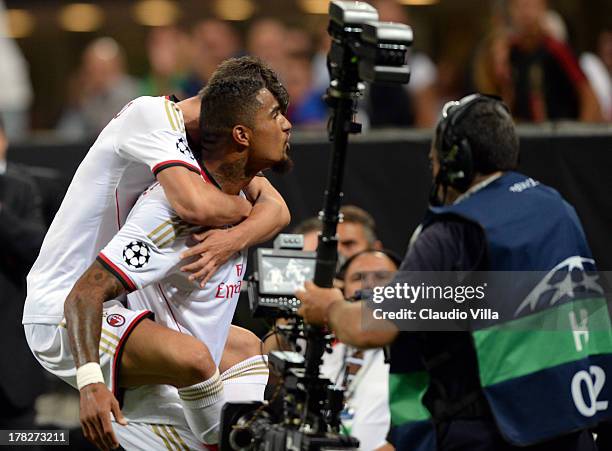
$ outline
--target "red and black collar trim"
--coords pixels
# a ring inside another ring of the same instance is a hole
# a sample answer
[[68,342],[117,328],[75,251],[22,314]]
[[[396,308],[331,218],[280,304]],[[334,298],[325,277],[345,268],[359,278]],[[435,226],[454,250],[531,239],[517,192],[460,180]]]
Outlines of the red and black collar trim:
[[166,99],[171,101],[175,103],[181,102],[180,101],[180,99],[173,94],[169,95],[164,96]]
[[221,190],[222,189],[220,185],[214,178],[211,173],[207,170],[206,166],[205,166],[202,161],[201,166],[202,170],[202,174],[207,182],[211,183]]

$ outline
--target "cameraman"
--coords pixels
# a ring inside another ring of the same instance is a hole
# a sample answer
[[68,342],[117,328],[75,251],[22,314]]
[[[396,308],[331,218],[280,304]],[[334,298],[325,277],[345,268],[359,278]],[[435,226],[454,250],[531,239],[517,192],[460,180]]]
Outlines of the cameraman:
[[[347,303],[338,289],[322,289],[308,282],[305,289],[295,294],[302,302],[300,313],[309,323],[329,326],[342,342],[366,349],[391,344],[390,404],[400,405],[412,389],[405,357],[407,350],[417,350],[431,381],[423,399],[434,420],[439,451],[504,451],[509,450],[552,451],[584,451],[596,449],[590,429],[610,415],[607,409],[589,417],[580,415],[570,393],[571,377],[590,364],[596,349],[587,344],[585,351],[577,355],[570,340],[562,341],[559,333],[546,335],[547,345],[552,352],[578,356],[564,364],[556,364],[530,333],[516,334],[517,340],[504,348],[503,333],[490,333],[490,354],[485,354],[469,332],[433,332],[411,333],[400,332],[397,325],[389,323],[386,330],[361,330],[361,303]],[[508,108],[498,99],[480,95],[472,95],[444,107],[430,155],[434,180],[430,208],[425,220],[417,231],[400,268],[402,272],[392,283],[403,282],[407,271],[549,271],[570,258],[592,258],[578,216],[556,191],[513,171],[518,162],[518,140]],[[398,450],[414,449],[404,426],[394,421],[390,439]],[[480,366],[495,364],[508,372],[494,374],[503,383],[486,385],[481,381]],[[522,300],[517,293],[508,292],[498,302],[511,305]],[[612,369],[610,354],[604,352],[599,363],[609,374]],[[537,369],[524,366],[534,362]],[[544,312],[553,306],[540,306]],[[604,341],[609,341],[610,335],[607,330]]]

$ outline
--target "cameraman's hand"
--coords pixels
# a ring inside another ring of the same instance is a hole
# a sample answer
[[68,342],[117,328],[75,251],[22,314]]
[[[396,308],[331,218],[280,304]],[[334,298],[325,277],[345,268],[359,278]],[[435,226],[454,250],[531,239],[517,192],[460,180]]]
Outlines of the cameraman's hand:
[[199,242],[181,255],[182,260],[196,256],[199,256],[198,260],[181,267],[181,271],[193,273],[189,276],[189,280],[200,280],[200,287],[204,287],[205,285],[215,273],[217,269],[227,262],[234,254],[242,250],[244,241],[240,238],[240,234],[233,229],[211,229],[193,236]]
[[121,411],[117,400],[108,388],[102,383],[88,384],[80,390],[80,420],[85,437],[103,451],[119,448],[119,443],[112,428],[111,417],[111,411],[117,422],[122,425],[128,425]]
[[315,285],[313,282],[307,281],[304,286],[304,290],[300,290],[296,291],[295,295],[301,302],[301,306],[297,313],[303,317],[306,322],[310,324],[322,326],[327,324],[328,320],[328,313],[331,305],[337,302],[344,302],[344,297],[341,291],[336,288],[321,288]]

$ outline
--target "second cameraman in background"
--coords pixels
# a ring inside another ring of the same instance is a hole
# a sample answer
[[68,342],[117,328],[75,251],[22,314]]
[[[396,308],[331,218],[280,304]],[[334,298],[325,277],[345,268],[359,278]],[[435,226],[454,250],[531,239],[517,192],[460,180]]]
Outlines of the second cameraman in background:
[[[548,350],[542,349],[542,342],[533,341],[533,334],[517,334],[518,341],[506,347],[500,334],[489,336],[492,355],[484,353],[469,332],[399,332],[398,326],[390,323],[388,330],[362,330],[362,305],[346,303],[338,290],[319,288],[309,282],[304,290],[297,293],[302,302],[301,313],[308,323],[329,325],[341,342],[367,348],[391,344],[390,397],[393,430],[390,436],[396,448],[402,450],[416,449],[416,444],[402,421],[402,402],[410,393],[410,380],[405,357],[408,349],[417,349],[431,382],[423,399],[435,422],[438,448],[444,451],[502,451],[520,449],[535,451],[584,451],[597,449],[589,429],[610,415],[607,409],[590,417],[581,416],[570,393],[572,374],[592,363],[592,356],[600,351],[589,344],[581,353],[574,349],[571,330],[566,334],[549,334],[546,344]],[[404,283],[406,271],[549,271],[570,259],[591,259],[591,254],[577,215],[557,192],[523,175],[513,172],[518,162],[518,139],[507,107],[498,100],[487,96],[475,95],[446,105],[437,129],[431,155],[435,188],[432,192],[432,207],[412,242],[400,269],[403,273],[391,283]],[[497,362],[497,384],[487,384],[482,378],[481,367]],[[571,356],[561,365],[550,358],[550,352]],[[522,300],[511,291],[501,301],[513,304]],[[609,370],[610,354],[603,351],[600,364]],[[545,312],[552,310],[552,305],[539,307]]]
[[[332,352],[324,355],[321,373],[337,386],[345,388],[345,407],[341,417],[343,433],[354,436],[360,443],[359,450],[375,450],[384,445],[390,422],[388,402],[388,380],[389,366],[385,362],[383,349],[360,350],[336,341],[332,347]],[[400,263],[399,257],[387,250],[367,249],[355,254],[347,260],[340,270],[339,276],[343,281],[343,294],[348,299],[360,299],[361,293],[378,285],[384,284],[391,280]]]

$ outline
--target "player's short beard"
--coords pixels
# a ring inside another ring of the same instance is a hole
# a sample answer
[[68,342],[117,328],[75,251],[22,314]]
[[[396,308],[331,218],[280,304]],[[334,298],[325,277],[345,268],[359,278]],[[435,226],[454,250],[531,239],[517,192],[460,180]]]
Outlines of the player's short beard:
[[282,160],[278,162],[277,162],[271,166],[271,170],[276,173],[281,174],[285,174],[289,172],[293,169],[294,163],[292,159],[288,156],[287,156]]

